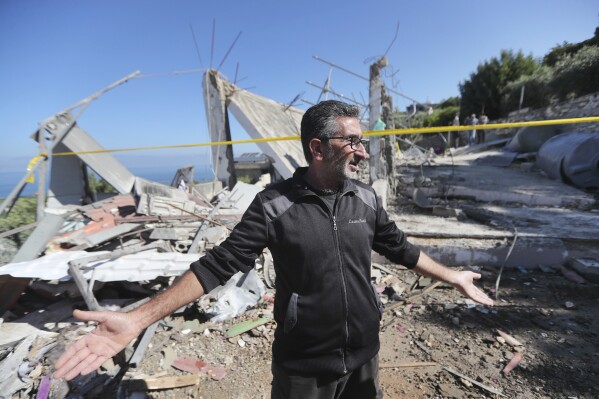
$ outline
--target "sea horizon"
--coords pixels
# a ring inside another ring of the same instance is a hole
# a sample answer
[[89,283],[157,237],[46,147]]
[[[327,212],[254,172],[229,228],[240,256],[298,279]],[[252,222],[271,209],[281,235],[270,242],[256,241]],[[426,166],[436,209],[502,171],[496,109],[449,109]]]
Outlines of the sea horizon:
[[[178,169],[177,167],[155,166],[136,166],[128,169],[136,176],[155,182],[170,185]],[[0,198],[6,198],[23,177],[25,172],[19,171],[0,171]],[[206,166],[204,167],[194,167],[194,180],[199,182],[211,180],[214,176],[210,167]],[[27,184],[21,194],[21,197],[28,197],[35,196],[37,191],[37,181],[32,184]]]

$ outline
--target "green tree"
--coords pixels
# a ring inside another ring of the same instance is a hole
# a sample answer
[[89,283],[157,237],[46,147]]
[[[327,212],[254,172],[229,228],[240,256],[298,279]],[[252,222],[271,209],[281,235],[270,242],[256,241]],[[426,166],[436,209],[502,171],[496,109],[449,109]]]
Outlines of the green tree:
[[[9,215],[5,218],[0,217],[0,233],[8,231],[34,222],[36,218],[37,200],[35,197],[22,197],[17,200]],[[31,233],[34,229],[30,229],[7,237],[14,242],[18,249],[20,247]]]
[[519,50],[516,54],[511,50],[502,50],[500,54],[499,58],[493,58],[478,65],[477,71],[471,74],[469,79],[459,85],[461,97],[461,111],[462,115],[468,115],[474,113],[478,115],[483,112],[487,114],[489,118],[494,119],[502,116],[507,112],[502,107],[502,99],[506,86],[511,82],[516,80],[522,76],[532,74],[539,66],[539,62],[534,59],[531,55],[526,56]]
[[96,177],[95,173],[90,171],[88,174],[88,178],[89,186],[92,192],[97,193],[114,193],[118,191],[108,183],[104,179]]

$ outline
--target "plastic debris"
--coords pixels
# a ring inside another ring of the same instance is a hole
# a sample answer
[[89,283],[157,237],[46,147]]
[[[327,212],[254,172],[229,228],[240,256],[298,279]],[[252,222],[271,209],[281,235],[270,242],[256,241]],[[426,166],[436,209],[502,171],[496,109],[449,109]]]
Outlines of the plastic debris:
[[44,399],[48,398],[50,392],[51,382],[52,380],[50,376],[43,376],[41,380],[36,397],[36,399]]
[[211,322],[219,322],[230,319],[242,313],[249,307],[256,305],[260,299],[266,293],[266,288],[254,270],[251,271],[245,274],[240,272],[234,275],[225,285],[218,287],[209,294],[216,298],[216,303],[207,310],[207,313],[213,315]]
[[225,334],[225,338],[231,338],[253,329],[257,327],[265,324],[272,320],[272,319],[264,317],[253,320],[249,320],[235,325],[228,329]]

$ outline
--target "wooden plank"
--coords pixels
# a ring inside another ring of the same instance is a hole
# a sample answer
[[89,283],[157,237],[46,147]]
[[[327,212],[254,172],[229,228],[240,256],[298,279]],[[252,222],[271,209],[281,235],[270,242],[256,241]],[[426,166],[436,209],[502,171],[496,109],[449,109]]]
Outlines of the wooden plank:
[[384,362],[379,364],[379,368],[406,368],[423,367],[427,367],[438,366],[439,364],[435,362]]
[[454,370],[444,366],[444,370],[456,376],[468,381],[477,386],[492,393],[500,396],[505,397],[499,390],[487,386]]

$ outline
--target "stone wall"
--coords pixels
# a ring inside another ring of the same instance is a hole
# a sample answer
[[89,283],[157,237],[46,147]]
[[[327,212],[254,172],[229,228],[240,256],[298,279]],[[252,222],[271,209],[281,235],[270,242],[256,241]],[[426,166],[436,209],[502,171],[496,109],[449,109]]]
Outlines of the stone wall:
[[[519,122],[554,119],[577,118],[584,117],[599,116],[599,92],[559,102],[554,99],[550,105],[544,108],[537,109],[523,108],[522,110],[511,112],[507,118],[491,121],[491,123]],[[558,130],[561,132],[578,131],[593,132],[599,133],[599,123],[582,123],[580,124],[573,124],[559,125]],[[496,136],[502,136],[510,134],[514,134],[517,129],[504,129],[495,131]]]

